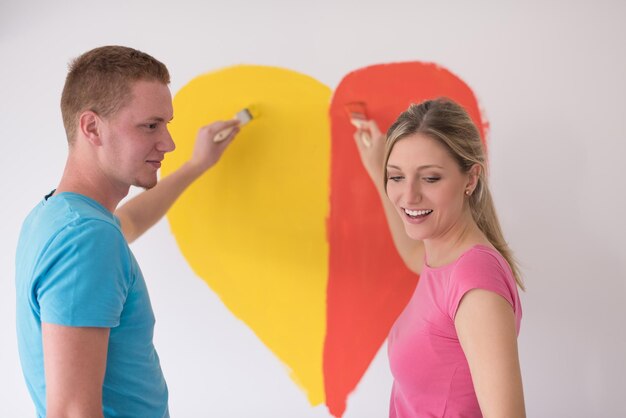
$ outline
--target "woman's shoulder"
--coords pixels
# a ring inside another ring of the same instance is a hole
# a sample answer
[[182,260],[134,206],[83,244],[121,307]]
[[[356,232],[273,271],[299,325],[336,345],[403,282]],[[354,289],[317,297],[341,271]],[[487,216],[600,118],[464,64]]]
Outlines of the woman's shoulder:
[[493,292],[501,296],[510,303],[516,316],[516,322],[518,331],[521,318],[521,304],[514,274],[508,263],[499,251],[491,246],[481,245],[475,245],[460,256],[451,274],[449,291],[450,297],[453,302],[453,312],[455,312],[461,300],[466,293],[474,289],[480,289]]
[[464,252],[457,260],[452,271],[452,275],[456,281],[487,282],[499,281],[507,284],[516,283],[511,269],[505,258],[492,245],[476,244]]
[[475,244],[461,254],[454,265],[458,268],[461,267],[470,267],[475,268],[483,266],[496,265],[508,264],[506,260],[498,250],[491,245],[484,244],[480,243],[481,244]]

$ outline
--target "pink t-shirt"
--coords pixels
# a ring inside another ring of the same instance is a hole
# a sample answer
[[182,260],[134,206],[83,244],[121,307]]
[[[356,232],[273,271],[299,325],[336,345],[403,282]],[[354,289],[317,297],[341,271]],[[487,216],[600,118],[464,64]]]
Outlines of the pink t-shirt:
[[508,264],[498,251],[486,246],[476,245],[461,255],[455,262],[438,268],[424,267],[414,294],[390,331],[388,347],[389,360],[394,381],[391,395],[390,418],[421,418],[432,417],[467,418],[482,417],[474,389],[468,364],[458,339],[454,323],[454,319],[461,299],[466,292],[477,288],[492,291],[504,297],[511,305],[514,311],[518,334],[522,313],[521,306],[514,277]]

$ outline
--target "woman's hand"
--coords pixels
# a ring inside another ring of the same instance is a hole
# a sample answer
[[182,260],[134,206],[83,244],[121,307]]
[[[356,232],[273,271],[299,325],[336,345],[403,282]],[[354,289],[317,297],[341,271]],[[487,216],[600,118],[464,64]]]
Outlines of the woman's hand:
[[385,148],[385,135],[381,133],[375,120],[364,120],[358,122],[354,137],[355,141],[361,160],[366,171],[378,189],[382,190],[383,184],[383,179],[384,171],[383,164]]

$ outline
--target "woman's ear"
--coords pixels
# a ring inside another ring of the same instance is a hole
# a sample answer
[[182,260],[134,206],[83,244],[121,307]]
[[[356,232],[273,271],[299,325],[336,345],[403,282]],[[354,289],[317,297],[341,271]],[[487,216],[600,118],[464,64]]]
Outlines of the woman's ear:
[[478,185],[478,183],[482,169],[481,165],[477,163],[472,165],[468,172],[468,182],[465,189],[469,191],[470,196],[472,194]]
[[89,142],[93,145],[98,146],[102,145],[101,137],[102,119],[94,112],[89,110],[81,113],[79,117],[79,127],[78,125],[79,134],[85,138]]

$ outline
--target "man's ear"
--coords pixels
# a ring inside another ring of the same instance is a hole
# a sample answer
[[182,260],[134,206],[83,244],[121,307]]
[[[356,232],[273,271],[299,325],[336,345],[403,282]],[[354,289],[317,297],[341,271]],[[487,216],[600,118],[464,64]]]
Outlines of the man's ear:
[[94,111],[88,110],[81,113],[79,117],[79,122],[78,127],[80,134],[84,137],[93,145],[98,146],[102,145],[101,135],[102,133],[102,120]]

